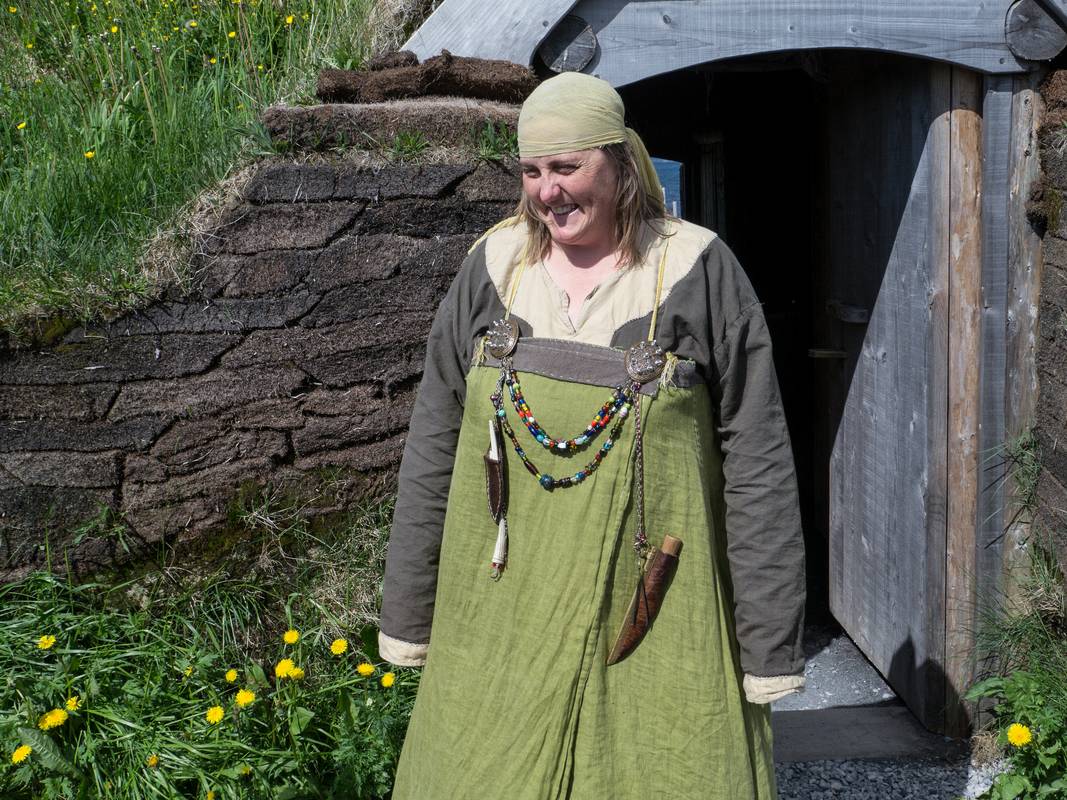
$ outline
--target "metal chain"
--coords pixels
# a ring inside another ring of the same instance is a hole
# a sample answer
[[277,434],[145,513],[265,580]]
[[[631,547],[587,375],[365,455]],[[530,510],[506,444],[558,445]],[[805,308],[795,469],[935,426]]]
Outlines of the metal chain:
[[641,411],[642,404],[639,384],[635,382],[633,386],[635,401],[633,408],[634,420],[635,452],[636,514],[636,528],[634,536],[634,549],[638,559],[639,566],[647,551],[647,537],[645,529],[644,496],[643,430]]

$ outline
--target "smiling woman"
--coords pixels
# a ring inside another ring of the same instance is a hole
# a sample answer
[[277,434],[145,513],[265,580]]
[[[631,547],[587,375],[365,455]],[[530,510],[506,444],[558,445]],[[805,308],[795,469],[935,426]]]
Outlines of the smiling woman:
[[714,800],[769,800],[776,797],[767,702],[803,687],[804,557],[793,464],[761,307],[734,256],[714,233],[667,215],[659,182],[642,142],[623,122],[622,101],[609,84],[587,75],[565,73],[543,83],[522,106],[518,134],[524,191],[515,215],[492,228],[472,248],[435,321],[403,460],[386,570],[379,642],[382,656],[398,665],[426,665],[396,778],[393,798],[505,796],[520,799],[660,796]]

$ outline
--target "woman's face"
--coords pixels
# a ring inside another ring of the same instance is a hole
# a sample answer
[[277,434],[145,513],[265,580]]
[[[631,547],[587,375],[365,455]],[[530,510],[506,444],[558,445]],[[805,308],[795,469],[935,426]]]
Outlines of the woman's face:
[[614,163],[600,148],[567,153],[520,159],[524,191],[536,214],[546,225],[553,241],[564,246],[602,247],[613,250],[617,244],[614,240],[615,195],[618,177]]

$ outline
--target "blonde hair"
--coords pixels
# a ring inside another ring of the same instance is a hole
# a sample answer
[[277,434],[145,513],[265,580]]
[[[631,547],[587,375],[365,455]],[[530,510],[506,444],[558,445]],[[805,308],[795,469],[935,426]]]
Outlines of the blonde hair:
[[[625,141],[599,147],[615,166],[617,178],[613,232],[620,256],[619,267],[629,267],[644,260],[644,252],[652,241],[642,242],[642,228],[645,223],[660,237],[666,236],[668,215],[662,197],[656,197],[644,191],[632,147]],[[552,242],[547,226],[538,216],[532,203],[524,191],[520,199],[514,215],[526,223],[529,243],[528,252],[530,257],[544,259],[549,255]]]

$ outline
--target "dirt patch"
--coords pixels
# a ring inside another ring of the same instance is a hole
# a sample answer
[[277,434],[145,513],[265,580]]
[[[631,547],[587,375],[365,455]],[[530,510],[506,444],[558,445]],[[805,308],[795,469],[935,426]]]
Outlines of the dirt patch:
[[[420,64],[408,66],[390,66],[364,71],[356,71],[329,69],[320,71],[316,95],[325,102],[344,102],[371,103],[425,96],[451,96],[484,99],[510,103],[521,103],[538,84],[538,79],[528,67],[505,61],[454,56],[446,50]],[[377,63],[386,64],[389,58],[400,60],[400,53],[384,56]]]

